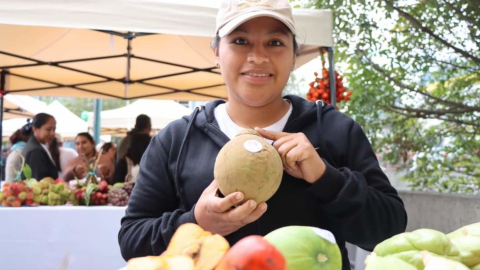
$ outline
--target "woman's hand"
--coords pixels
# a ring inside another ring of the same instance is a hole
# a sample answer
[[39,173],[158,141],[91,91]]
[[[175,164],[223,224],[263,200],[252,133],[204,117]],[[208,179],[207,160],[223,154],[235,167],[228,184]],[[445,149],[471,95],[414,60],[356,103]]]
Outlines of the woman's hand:
[[207,231],[224,236],[236,231],[242,227],[260,218],[266,211],[267,207],[266,203],[262,202],[258,206],[255,201],[250,200],[232,209],[232,207],[236,206],[244,199],[244,195],[240,192],[235,192],[223,198],[218,197],[216,194],[218,186],[216,180],[213,180],[211,184],[206,188],[200,197],[194,209],[194,213],[197,224]]
[[290,175],[297,178],[303,179],[312,184],[322,177],[326,169],[326,166],[324,162],[320,157],[313,146],[308,139],[303,133],[291,133],[267,131],[259,128],[255,128],[256,131],[265,138],[274,141],[273,145],[279,153],[282,159],[284,170]]
[[79,164],[74,167],[74,175],[79,179],[81,179],[85,177],[87,172],[87,169],[85,165],[83,164]]

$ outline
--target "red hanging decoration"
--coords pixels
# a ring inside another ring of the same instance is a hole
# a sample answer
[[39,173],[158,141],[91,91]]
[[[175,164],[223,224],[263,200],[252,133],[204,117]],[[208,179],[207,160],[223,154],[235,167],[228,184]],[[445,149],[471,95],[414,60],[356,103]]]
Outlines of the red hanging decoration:
[[[322,62],[322,77],[318,77],[319,73],[314,72],[315,79],[313,82],[309,83],[310,89],[307,95],[307,99],[313,102],[320,100],[324,101],[325,103],[330,104],[330,87],[329,74],[325,64],[324,54],[326,50],[322,50],[321,58]],[[343,78],[335,70],[336,88],[336,102],[339,103],[351,100],[352,91],[347,91],[343,84]]]

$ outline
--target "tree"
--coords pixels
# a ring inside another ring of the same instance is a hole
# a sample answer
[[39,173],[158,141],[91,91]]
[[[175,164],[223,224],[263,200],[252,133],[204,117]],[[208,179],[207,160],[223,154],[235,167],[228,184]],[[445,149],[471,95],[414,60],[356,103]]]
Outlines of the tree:
[[333,10],[335,26],[335,61],[343,64],[341,71],[345,78],[347,87],[353,90],[352,100],[345,110],[362,125],[377,152],[381,153],[384,160],[407,172],[404,178],[414,189],[480,194],[480,5],[478,0],[424,0],[397,1],[307,0],[303,1],[292,1],[296,6]]

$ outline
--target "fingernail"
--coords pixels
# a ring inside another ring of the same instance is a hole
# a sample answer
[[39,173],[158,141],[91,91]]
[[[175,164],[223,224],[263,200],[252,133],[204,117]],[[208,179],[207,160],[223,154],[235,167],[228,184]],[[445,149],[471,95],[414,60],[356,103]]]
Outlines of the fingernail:
[[249,202],[249,206],[252,208],[255,208],[256,206],[256,202],[252,200]]
[[243,194],[242,193],[238,193],[235,198],[240,201],[241,200],[243,199]]
[[267,209],[267,205],[268,204],[264,203],[260,205],[260,209],[261,211],[265,211]]

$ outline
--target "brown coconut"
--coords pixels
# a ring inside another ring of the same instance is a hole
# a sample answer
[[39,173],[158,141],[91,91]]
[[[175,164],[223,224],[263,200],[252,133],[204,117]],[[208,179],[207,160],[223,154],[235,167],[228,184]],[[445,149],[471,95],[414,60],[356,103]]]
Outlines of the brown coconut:
[[243,192],[245,197],[243,202],[252,199],[258,203],[266,201],[273,196],[278,189],[280,185],[283,173],[283,166],[281,158],[276,149],[271,145],[257,132],[253,129],[245,129],[241,131],[229,142],[221,149],[216,159],[214,170],[214,176],[218,184],[221,193],[225,196],[234,192],[239,191]]

